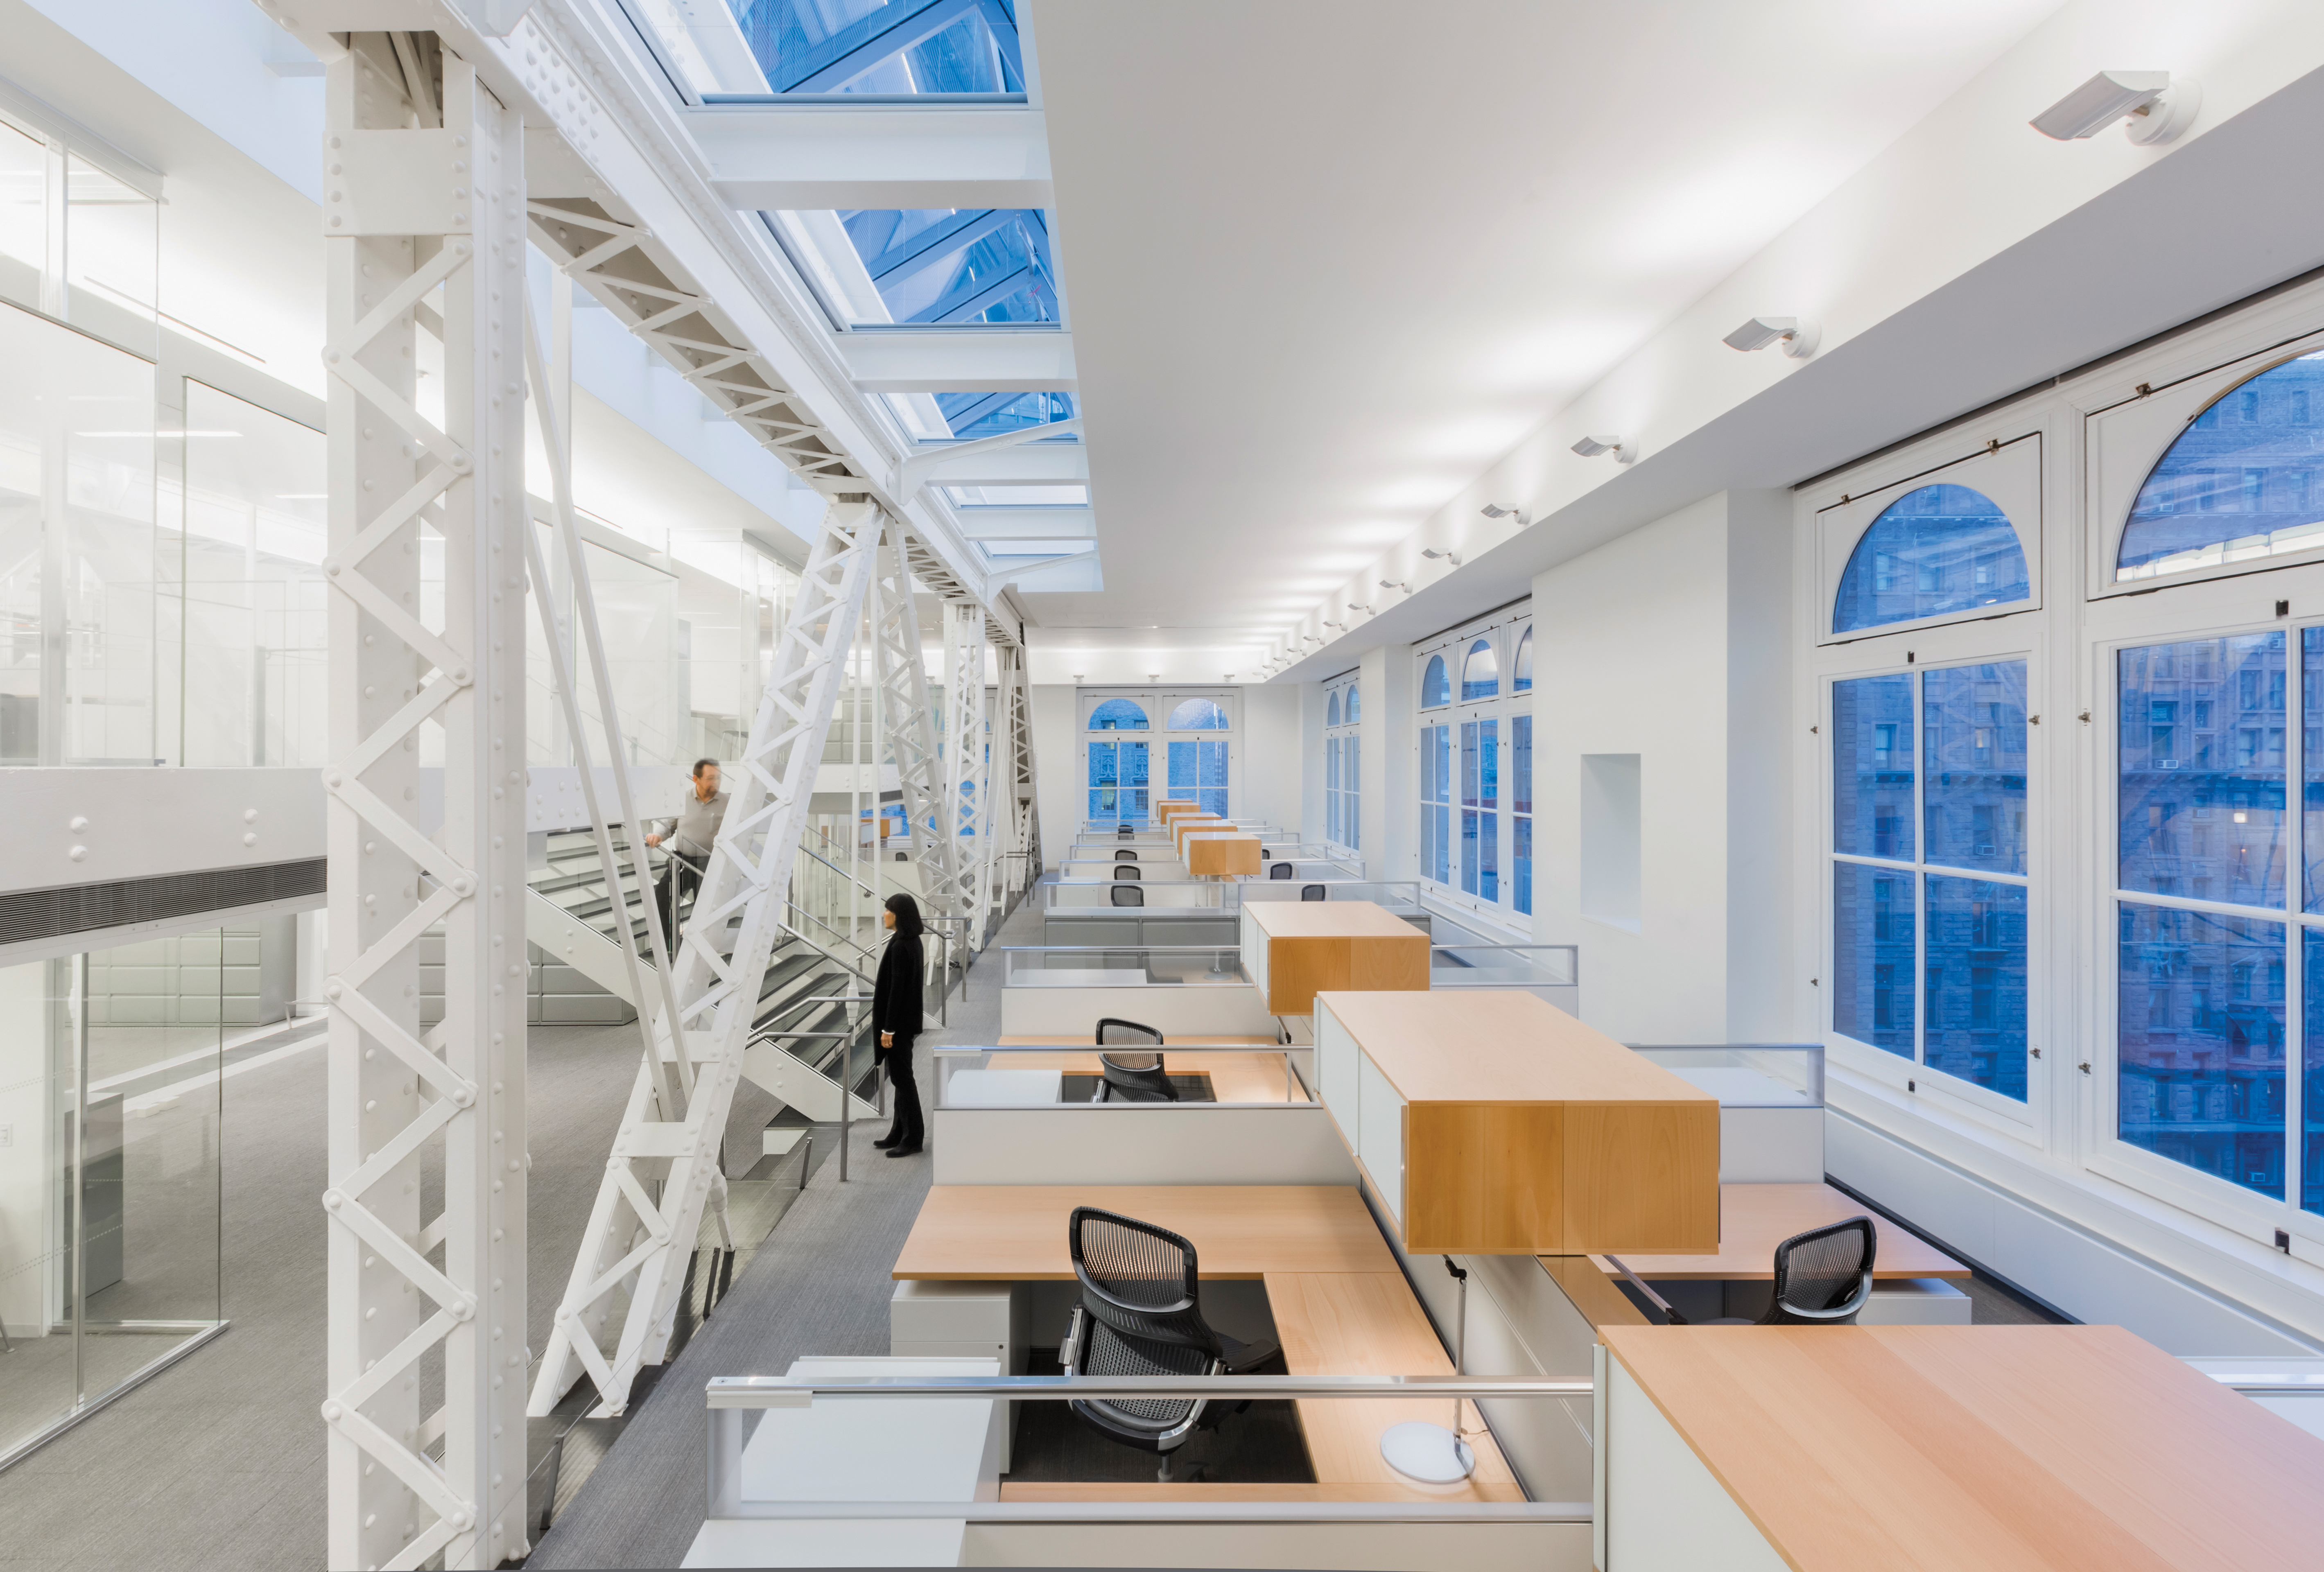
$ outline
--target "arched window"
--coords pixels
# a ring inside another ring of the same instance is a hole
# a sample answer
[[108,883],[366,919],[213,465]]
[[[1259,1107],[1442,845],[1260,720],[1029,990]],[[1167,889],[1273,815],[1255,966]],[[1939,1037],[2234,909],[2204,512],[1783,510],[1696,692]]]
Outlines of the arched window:
[[1174,731],[1225,731],[1230,729],[1228,717],[1221,706],[1206,699],[1190,698],[1176,705],[1167,718],[1167,729]]
[[1461,696],[1463,702],[1496,697],[1500,690],[1498,661],[1489,639],[1480,639],[1471,645],[1463,664]]
[[1333,690],[1329,695],[1326,722],[1327,727],[1336,727],[1342,724],[1342,709],[1339,690]]
[[1144,731],[1149,729],[1148,718],[1141,706],[1127,699],[1115,698],[1103,701],[1093,710],[1087,725],[1090,731]]
[[1357,724],[1360,718],[1360,686],[1351,685],[1346,692],[1345,723]]
[[1534,635],[1529,625],[1521,638],[1513,666],[1511,690],[1513,694],[1529,692],[1533,686]]
[[1451,688],[1448,671],[1443,657],[1440,655],[1431,657],[1424,674],[1420,703],[1423,708],[1440,706],[1451,703]]
[[1832,623],[1835,633],[1953,614],[2031,599],[2026,561],[2015,530],[1998,505],[1971,487],[1936,483],[1914,489],[1884,509],[1857,544],[1841,578]]
[[2115,575],[2119,583],[2324,547],[2324,452],[2319,451],[2319,423],[2324,423],[2324,351],[2275,366],[2222,395],[2190,423],[2145,480],[2125,527]]

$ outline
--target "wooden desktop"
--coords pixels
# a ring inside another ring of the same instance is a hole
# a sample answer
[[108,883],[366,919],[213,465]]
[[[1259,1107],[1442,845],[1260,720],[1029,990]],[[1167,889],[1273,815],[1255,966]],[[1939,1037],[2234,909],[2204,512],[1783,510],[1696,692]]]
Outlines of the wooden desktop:
[[1183,852],[1189,873],[1197,876],[1227,877],[1254,877],[1261,871],[1261,843],[1258,836],[1234,833],[1197,832],[1185,837]]
[[1860,1572],[1866,1568],[1978,1568],[1981,1572],[2262,1572],[2316,1567],[2324,1541],[2324,1442],[2120,1328],[2107,1326],[1608,1328],[1599,1437],[1605,1452],[1598,1514],[1602,1565],[1628,1572],[1672,1572],[1713,1566],[1742,1572]]

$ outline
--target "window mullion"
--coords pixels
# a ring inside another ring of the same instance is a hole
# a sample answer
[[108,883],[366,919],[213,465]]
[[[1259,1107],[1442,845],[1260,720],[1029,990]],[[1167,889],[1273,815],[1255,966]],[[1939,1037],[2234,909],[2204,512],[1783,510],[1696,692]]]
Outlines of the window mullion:
[[1913,684],[1912,737],[1915,751],[1914,779],[1914,896],[1916,915],[1914,992],[1920,1004],[1916,1010],[1913,1063],[1923,1071],[1929,1016],[1935,1005],[1928,983],[1930,905],[1928,897],[1928,822],[1926,811],[1926,783],[1932,766],[1925,702],[1925,672],[1914,672]]

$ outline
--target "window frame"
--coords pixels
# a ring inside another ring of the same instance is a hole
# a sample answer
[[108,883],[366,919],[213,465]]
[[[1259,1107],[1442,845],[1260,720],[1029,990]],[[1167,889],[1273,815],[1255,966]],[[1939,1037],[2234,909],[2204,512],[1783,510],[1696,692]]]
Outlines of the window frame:
[[[1360,718],[1350,719],[1351,697],[1360,692],[1360,676],[1352,672],[1324,682],[1326,709],[1323,731],[1325,813],[1324,844],[1335,853],[1352,859],[1361,855]],[[1357,834],[1351,838],[1339,832],[1346,827],[1352,809]],[[1335,756],[1340,777],[1337,786],[1333,783]],[[1336,724],[1329,719],[1335,712],[1341,718]]]
[[[1977,628],[1923,631],[1909,644],[1882,640],[1879,647],[1851,651],[1858,658],[1820,663],[1814,674],[1819,772],[1815,880],[1810,885],[1819,914],[1815,975],[1820,996],[1817,1031],[1835,1062],[1906,1096],[1938,1097],[1950,1107],[2023,1139],[2046,1123],[2048,1087],[2042,1072],[2049,981],[2045,926],[2050,904],[2040,827],[2050,798],[2038,708],[2047,676],[2043,636],[2022,624],[2015,639],[1997,639]],[[1927,768],[1922,719],[1922,673],[2015,661],[2024,661],[2028,718],[2025,859],[2023,875],[1987,875],[1928,860],[1923,805]],[[2026,1098],[2022,1102],[1926,1063],[1924,991],[1928,942],[1923,883],[1931,874],[2020,885],[2026,892]],[[1911,859],[1879,859],[1837,850],[1834,784],[1839,740],[1832,722],[1835,686],[1840,682],[1909,674],[1914,680],[1914,853]],[[1835,1025],[1838,926],[1831,870],[1840,862],[1895,869],[1914,881],[1915,948],[1913,987],[1915,1002],[1914,1049],[1909,1057],[1842,1034]]]
[[[1425,897],[1501,929],[1529,933],[1534,917],[1517,905],[1516,835],[1513,783],[1515,716],[1533,713],[1534,688],[1519,694],[1510,692],[1516,651],[1534,623],[1530,598],[1487,616],[1441,632],[1414,646],[1412,657],[1416,699],[1433,657],[1444,658],[1451,697],[1445,704],[1416,709],[1411,737],[1416,751],[1426,730],[1440,724],[1450,728],[1448,810],[1448,882],[1435,879],[1425,865],[1427,812],[1435,804],[1419,797],[1420,774],[1415,776],[1416,874]],[[1496,794],[1493,809],[1496,896],[1491,901],[1464,890],[1460,882],[1462,728],[1465,722],[1496,722]],[[1480,639],[1489,640],[1498,670],[1497,693],[1490,698],[1462,699],[1462,676],[1471,649]],[[1531,783],[1536,811],[1525,816],[1537,823],[1540,782]],[[1538,906],[1538,890],[1528,890],[1529,905]],[[1537,843],[1533,862],[1541,861]]]
[[[1094,823],[1087,816],[1088,793],[1095,788],[1089,779],[1088,747],[1094,740],[1138,740],[1148,743],[1148,813],[1143,823],[1152,824],[1154,809],[1168,794],[1169,744],[1173,741],[1210,741],[1227,749],[1227,802],[1231,808],[1241,800],[1243,750],[1240,741],[1241,714],[1240,689],[1226,686],[1175,688],[1086,684],[1075,687],[1076,711],[1081,725],[1075,738],[1081,823]],[[1143,731],[1092,731],[1088,720],[1100,703],[1123,698],[1139,704],[1148,715],[1148,728]],[[1203,699],[1217,705],[1226,714],[1225,729],[1170,730],[1167,722],[1176,708],[1190,699]]]
[[[2324,562],[2324,545],[2306,551],[2224,563],[2140,579],[2117,581],[2115,576],[2124,534],[2145,482],[2198,417],[2255,378],[2305,355],[2324,352],[2324,329],[2191,370],[2174,366],[2142,385],[2148,390],[2084,410],[2085,483],[2087,501],[2088,598],[2093,602]],[[2319,429],[2324,429],[2324,410],[2319,410]]]
[[[2043,606],[2043,560],[2044,462],[2043,431],[2035,423],[1991,440],[1991,445],[1961,455],[1959,441],[1949,446],[1953,455],[1928,464],[1898,464],[1899,473],[1862,492],[1853,492],[1818,510],[1814,523],[1817,602],[1812,611],[1816,647],[1842,645],[1956,625],[2039,612]],[[1864,537],[1886,509],[1906,495],[1939,483],[1971,488],[1992,501],[2011,522],[2027,565],[2029,596],[2024,600],[1835,632],[1832,613],[1845,573]]]

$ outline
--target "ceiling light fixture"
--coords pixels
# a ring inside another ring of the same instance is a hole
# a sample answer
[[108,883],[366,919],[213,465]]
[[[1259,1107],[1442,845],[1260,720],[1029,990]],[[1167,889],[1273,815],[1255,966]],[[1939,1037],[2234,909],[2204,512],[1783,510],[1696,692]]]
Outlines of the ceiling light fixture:
[[1571,451],[1586,458],[1592,458],[1611,453],[1620,464],[1630,464],[1636,456],[1633,447],[1622,437],[1614,435],[1592,435],[1582,437],[1572,446]]
[[1402,581],[1394,581],[1381,580],[1379,586],[1384,589],[1401,590],[1408,594],[1412,593],[1411,587],[1408,584]]
[[1315,635],[1305,635],[1302,637],[1302,643],[1313,642],[1320,647],[1328,641]]
[[1346,624],[1341,622],[1325,620],[1320,624],[1328,629],[1344,630]]
[[1374,608],[1368,604],[1349,603],[1347,609],[1350,613],[1361,613],[1367,615],[1374,615]]
[[1753,352],[1781,343],[1784,355],[1795,359],[1806,359],[1814,353],[1819,338],[1818,325],[1812,319],[1784,317],[1754,317],[1722,338],[1727,346],[1741,352]]
[[2174,82],[2168,71],[2100,71],[2028,123],[2043,135],[2060,141],[2088,139],[2118,121],[2129,119],[2126,133],[2132,142],[2154,146],[2172,141],[2190,125],[2200,106],[2199,84],[2184,78]]
[[1422,555],[1425,558],[1432,560],[1447,560],[1455,567],[1462,565],[1462,560],[1458,553],[1450,550],[1441,551],[1431,548],[1425,548]]
[[1491,519],[1514,518],[1517,527],[1523,528],[1528,525],[1531,521],[1524,511],[1515,505],[1489,503],[1480,510],[1482,516]]

